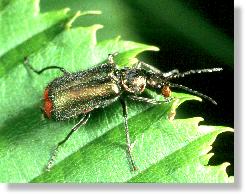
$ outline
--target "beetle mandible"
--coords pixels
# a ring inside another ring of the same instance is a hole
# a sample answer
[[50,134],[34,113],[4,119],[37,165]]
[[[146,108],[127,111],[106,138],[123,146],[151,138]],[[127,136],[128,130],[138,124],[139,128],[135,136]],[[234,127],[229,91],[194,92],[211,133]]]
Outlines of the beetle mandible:
[[[50,170],[51,166],[52,166],[60,146],[66,142],[72,134],[88,121],[90,114],[94,109],[106,107],[116,101],[119,100],[122,105],[125,129],[126,143],[126,150],[133,170],[137,170],[132,154],[132,150],[133,144],[131,144],[128,126],[128,115],[125,97],[138,101],[154,104],[159,104],[168,102],[172,99],[170,87],[179,88],[204,98],[210,101],[214,104],[218,104],[213,99],[203,94],[182,85],[171,83],[170,80],[186,76],[192,74],[221,71],[223,68],[216,68],[195,70],[191,70],[181,73],[176,69],[166,73],[164,73],[152,66],[143,62],[139,62],[131,68],[128,67],[119,69],[113,58],[119,53],[115,53],[113,54],[109,54],[107,62],[88,70],[72,73],[59,66],[49,66],[39,70],[34,69],[26,57],[24,64],[28,66],[31,70],[40,75],[47,70],[54,69],[60,70],[63,74],[61,77],[56,78],[48,84],[44,91],[44,96],[43,113],[46,118],[53,119],[58,121],[63,120],[67,120],[75,117],[82,116],[78,123],[74,125],[72,129],[64,139],[58,143],[47,165],[47,170]],[[159,101],[141,96],[146,88],[155,90],[164,96],[164,100]]]

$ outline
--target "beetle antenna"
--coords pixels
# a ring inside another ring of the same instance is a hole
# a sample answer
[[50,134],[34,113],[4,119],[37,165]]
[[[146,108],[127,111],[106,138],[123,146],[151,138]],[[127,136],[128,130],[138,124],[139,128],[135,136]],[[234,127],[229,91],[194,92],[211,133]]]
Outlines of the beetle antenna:
[[180,73],[171,74],[171,75],[166,78],[170,79],[184,77],[188,75],[194,74],[207,73],[222,71],[224,69],[220,68],[213,68],[209,69],[204,69],[190,70],[186,72]]
[[169,83],[169,85],[170,87],[179,88],[189,92],[195,95],[197,95],[211,102],[216,105],[217,105],[217,102],[210,97],[199,92],[189,88],[185,86],[179,84]]

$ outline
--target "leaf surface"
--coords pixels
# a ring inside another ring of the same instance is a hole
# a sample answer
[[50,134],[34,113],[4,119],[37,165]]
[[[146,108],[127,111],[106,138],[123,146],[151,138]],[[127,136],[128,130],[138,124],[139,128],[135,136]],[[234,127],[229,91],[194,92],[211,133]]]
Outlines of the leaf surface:
[[[205,162],[200,161],[209,150],[210,146],[218,133],[232,130],[224,127],[202,127],[208,131],[198,131],[198,123],[201,118],[169,120],[174,115],[179,104],[188,100],[201,100],[192,95],[172,93],[176,100],[169,103],[156,106],[147,105],[143,103],[127,101],[129,108],[129,125],[132,142],[137,141],[133,151],[136,163],[139,168],[138,172],[131,172],[125,151],[125,138],[122,111],[119,101],[105,108],[93,111],[92,116],[86,125],[76,132],[62,148],[58,154],[55,165],[50,172],[45,172],[44,169],[56,144],[64,138],[79,118],[71,121],[58,122],[47,120],[42,118],[39,108],[42,104],[41,100],[45,86],[56,77],[62,75],[59,71],[51,70],[39,75],[34,74],[21,63],[17,63],[16,59],[9,58],[9,52],[17,51],[19,46],[24,47],[26,40],[36,40],[36,34],[41,32],[54,23],[44,22],[44,27],[25,36],[22,32],[14,42],[7,41],[5,46],[1,48],[3,56],[0,60],[7,59],[11,61],[12,66],[4,64],[1,72],[0,85],[1,94],[0,141],[0,181],[20,183],[33,182],[169,182],[204,182],[201,176],[192,180],[181,178],[182,173],[191,175],[199,167],[204,170],[204,175],[212,176],[223,178],[215,182],[226,182],[230,181],[221,166],[212,167],[214,171],[208,171],[209,167],[204,166]],[[129,41],[122,40],[118,37],[113,39],[96,42],[96,31],[103,27],[99,24],[88,27],[79,27],[60,31],[47,39],[44,45],[36,47],[29,59],[32,65],[37,69],[52,65],[58,65],[71,72],[88,69],[105,61],[109,53],[120,52],[115,61],[121,66],[131,65],[137,61],[136,56],[140,53],[147,50],[159,50],[156,47]],[[1,13],[14,11],[8,7],[20,1],[13,1],[13,3],[2,6]],[[200,146],[191,153],[193,145]],[[175,170],[171,168],[172,162],[176,162]],[[157,99],[163,98],[154,94],[153,97]],[[29,1],[34,5],[38,6],[36,1]],[[32,12],[27,18],[38,12]],[[168,175],[173,172],[174,178]],[[180,176],[180,180],[174,179]],[[32,27],[32,22],[28,25]],[[4,35],[5,31],[0,33]],[[187,163],[184,158],[188,159]]]

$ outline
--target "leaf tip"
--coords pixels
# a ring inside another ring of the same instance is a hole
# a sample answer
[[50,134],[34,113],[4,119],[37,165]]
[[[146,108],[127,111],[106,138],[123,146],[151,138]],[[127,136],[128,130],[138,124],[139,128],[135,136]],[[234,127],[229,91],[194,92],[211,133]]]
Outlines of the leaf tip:
[[63,10],[66,15],[71,9],[67,7],[68,8],[64,8]]
[[171,107],[167,115],[167,119],[170,121],[173,121],[176,115],[176,110],[178,107],[182,102],[181,103],[180,99],[174,99],[171,104]]
[[80,13],[80,16],[89,15],[98,15],[102,14],[102,11],[100,10],[88,10],[90,11],[85,11]]
[[214,153],[207,153],[204,155],[200,156],[200,161],[202,165],[207,165],[212,156],[214,156]]
[[159,51],[160,49],[159,48],[155,46],[150,46],[152,45],[149,46],[145,45],[140,53],[144,51]]
[[97,30],[102,29],[104,26],[100,24],[95,24],[90,27],[92,31],[92,41],[93,45],[96,45],[97,43],[97,38],[96,34]]
[[213,126],[200,125],[198,128],[198,131],[203,134],[206,134],[214,131],[214,130]]
[[160,51],[160,49],[158,47],[154,46],[149,46],[149,50],[154,51]]
[[232,176],[229,177],[227,171],[226,170],[228,166],[232,166],[231,165],[229,162],[226,162],[222,163],[219,167],[219,168],[227,177],[227,182],[232,183],[234,182],[234,177]]
[[226,171],[226,168],[231,165],[229,162],[225,162],[221,164],[221,169],[224,171]]
[[97,31],[98,30],[103,28],[104,26],[100,24],[95,24],[91,26],[93,30]]
[[[71,19],[66,23],[65,27],[66,29],[70,29],[71,28],[73,23],[78,17],[88,15],[97,15],[103,13],[99,10],[91,10],[93,11],[88,11],[80,12],[82,11],[77,11]],[[68,9],[69,9],[68,11],[71,9],[67,8]]]
[[[173,99],[172,104],[170,111],[170,115],[174,115],[173,117],[175,116],[174,113],[175,113],[177,108],[183,103],[186,101],[194,100],[201,101],[203,100],[199,97],[188,94],[177,93],[173,93],[176,94],[172,97],[174,97],[174,101]],[[200,121],[198,121],[198,123],[203,120],[204,119],[200,119]]]
[[33,4],[34,6],[34,15],[37,16],[39,14],[40,10],[40,5],[39,7],[40,1],[41,0],[34,0]]
[[81,12],[79,11],[77,11],[73,17],[66,23],[65,28],[66,29],[70,29],[72,27],[72,23],[81,15]]
[[215,153],[210,152],[212,153],[208,153],[206,154],[207,160],[210,160],[212,156],[213,158],[214,154]]
[[226,131],[233,132],[234,132],[234,129],[229,127],[225,128],[228,130]]

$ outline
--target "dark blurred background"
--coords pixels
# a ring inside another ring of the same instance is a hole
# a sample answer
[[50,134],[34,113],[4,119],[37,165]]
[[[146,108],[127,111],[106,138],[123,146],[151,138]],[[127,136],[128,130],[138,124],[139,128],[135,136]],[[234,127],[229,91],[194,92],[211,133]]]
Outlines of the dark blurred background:
[[[41,0],[41,12],[68,7],[74,12],[78,10],[101,10],[103,15],[80,17],[74,24],[74,26],[88,26],[94,24],[101,24],[105,27],[98,32],[98,41],[115,37],[121,35],[122,39],[154,45],[160,48],[160,52],[146,52],[139,57],[142,60],[157,67],[163,71],[169,71],[176,68],[183,72],[192,69],[219,67],[224,68],[223,72],[189,76],[174,82],[182,84],[207,95],[211,97],[217,101],[217,107],[204,99],[202,103],[194,101],[182,104],[178,110],[177,118],[184,118],[196,116],[201,116],[206,120],[200,124],[213,125],[234,126],[234,61],[233,57],[234,53],[234,2],[219,0],[203,0],[203,1],[191,0],[119,0]],[[220,164],[226,161],[232,163],[227,169],[228,175],[234,175],[234,160],[233,149],[234,140],[233,133],[224,133],[219,135],[214,144],[211,152],[216,153],[210,160],[209,165],[215,165]]]

